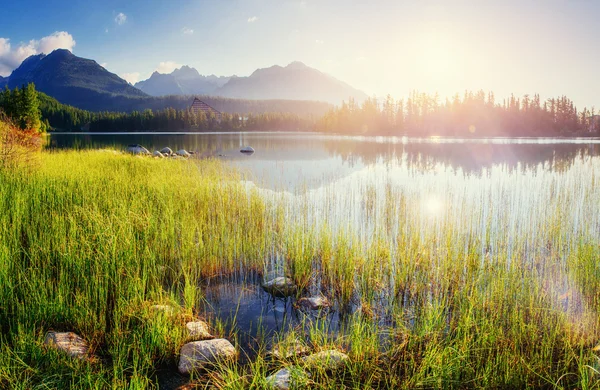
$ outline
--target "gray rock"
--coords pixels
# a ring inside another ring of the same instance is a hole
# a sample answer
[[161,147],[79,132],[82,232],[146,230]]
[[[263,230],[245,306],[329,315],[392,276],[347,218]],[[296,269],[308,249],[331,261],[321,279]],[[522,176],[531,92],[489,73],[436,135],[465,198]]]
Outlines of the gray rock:
[[162,158],[164,158],[164,156],[161,152],[157,151],[154,151],[152,155],[155,157]]
[[181,348],[178,369],[181,374],[188,374],[193,371],[205,369],[221,361],[235,359],[236,355],[235,347],[227,340],[223,339],[208,340],[191,342],[186,344]]
[[142,146],[138,144],[131,144],[127,146],[127,151],[130,153],[138,155],[149,155],[150,153],[147,149]]
[[262,284],[262,288],[269,293],[277,297],[287,297],[293,295],[295,295],[297,291],[297,287],[294,283],[292,279],[285,277],[277,277]]
[[293,366],[281,369],[274,374],[266,378],[267,383],[270,388],[278,390],[288,390],[292,388],[306,388],[307,383],[309,378],[308,374],[300,368]]
[[188,153],[185,149],[181,149],[177,151],[176,154],[182,157],[188,157],[192,154]]
[[295,342],[291,343],[281,343],[273,348],[273,349],[265,354],[268,356],[277,359],[287,359],[295,356],[306,355],[309,351],[308,347],[296,340]]
[[320,310],[325,309],[330,307],[331,305],[329,301],[326,297],[312,297],[308,298],[302,298],[296,302],[296,306],[301,309],[310,310]]
[[326,350],[307,356],[302,359],[307,367],[315,369],[323,369],[329,371],[333,371],[338,369],[344,367],[345,363],[350,358],[345,354],[336,350]]
[[161,154],[166,155],[168,156],[173,155],[173,150],[168,147],[166,147],[160,150],[160,152]]
[[203,321],[195,321],[186,323],[186,327],[188,331],[188,336],[195,340],[199,340],[212,339],[214,338],[209,331],[209,327],[207,323]]
[[89,345],[83,338],[72,332],[57,332],[51,331],[46,334],[44,344],[66,353],[69,357],[74,357],[82,359],[88,356]]
[[163,314],[169,316],[173,315],[175,313],[175,309],[172,306],[168,305],[159,305],[158,304],[150,306],[150,310],[154,312],[162,313]]
[[244,153],[253,154],[255,151],[252,147],[248,146],[241,148],[240,151],[242,153]]

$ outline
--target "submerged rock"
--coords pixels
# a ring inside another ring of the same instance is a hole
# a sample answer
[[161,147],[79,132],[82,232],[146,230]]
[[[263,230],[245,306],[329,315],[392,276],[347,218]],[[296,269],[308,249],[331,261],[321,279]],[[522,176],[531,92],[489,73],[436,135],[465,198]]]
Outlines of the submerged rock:
[[44,344],[66,353],[69,357],[84,358],[88,355],[89,345],[83,338],[72,332],[57,332],[51,331],[46,334]]
[[162,158],[164,158],[164,156],[161,152],[157,151],[154,151],[152,155],[155,157]]
[[186,327],[188,331],[188,336],[195,340],[200,340],[211,339],[215,338],[211,334],[207,323],[203,321],[195,321],[186,323]]
[[315,369],[323,369],[329,371],[333,371],[343,367],[345,363],[350,358],[345,354],[336,350],[326,350],[307,356],[302,359],[308,367]]
[[150,153],[147,149],[142,146],[138,144],[131,144],[127,146],[127,151],[130,153],[138,155],[149,155]]
[[253,154],[255,151],[252,147],[248,146],[241,148],[240,151],[242,153]]
[[267,383],[270,388],[278,390],[287,390],[291,388],[306,388],[307,383],[309,378],[308,374],[300,368],[293,366],[281,369],[274,374],[266,378]]
[[181,348],[178,369],[181,374],[188,374],[193,371],[205,369],[218,362],[226,360],[233,360],[236,356],[236,351],[234,346],[226,339],[215,339],[209,340],[191,342],[186,344]]
[[301,309],[308,310],[320,310],[325,309],[330,307],[331,305],[329,301],[326,297],[312,297],[308,298],[302,298],[296,302],[296,306]]
[[176,152],[176,153],[178,156],[185,157],[189,157],[191,154],[184,149],[181,149]]
[[168,147],[166,147],[160,150],[161,155],[162,154],[168,156],[173,155],[173,150]]
[[297,288],[292,279],[285,277],[277,277],[262,284],[262,288],[266,291],[274,296],[279,297],[287,297],[296,294]]

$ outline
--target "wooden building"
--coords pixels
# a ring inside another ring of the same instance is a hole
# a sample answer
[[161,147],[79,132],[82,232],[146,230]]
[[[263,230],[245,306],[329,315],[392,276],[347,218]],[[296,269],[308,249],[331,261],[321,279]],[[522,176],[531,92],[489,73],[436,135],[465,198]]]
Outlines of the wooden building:
[[221,120],[222,116],[221,112],[218,111],[204,102],[197,98],[195,98],[191,106],[191,110],[195,113],[197,113],[200,111],[204,112],[207,117],[210,117],[211,114],[214,114],[215,118],[219,121]]

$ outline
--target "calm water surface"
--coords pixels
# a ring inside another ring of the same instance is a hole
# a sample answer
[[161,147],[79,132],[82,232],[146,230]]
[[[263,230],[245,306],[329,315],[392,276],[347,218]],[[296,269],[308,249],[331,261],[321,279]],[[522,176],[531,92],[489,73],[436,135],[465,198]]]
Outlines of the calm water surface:
[[[501,166],[509,170],[517,169],[521,170],[534,169],[541,164],[556,169],[567,166],[583,156],[600,156],[600,139],[582,138],[559,139],[503,138],[472,139],[340,136],[305,133],[176,133],[68,134],[50,134],[47,147],[51,149],[87,149],[112,148],[123,151],[128,144],[141,144],[151,151],[167,146],[174,150],[183,149],[196,152],[198,158],[211,157],[225,160],[251,173],[253,182],[262,188],[295,192],[318,188],[376,165],[405,163],[406,168],[425,173],[441,165],[447,168],[470,175],[480,176],[492,167]],[[249,145],[257,151],[254,155],[248,156],[239,152],[240,148]]]

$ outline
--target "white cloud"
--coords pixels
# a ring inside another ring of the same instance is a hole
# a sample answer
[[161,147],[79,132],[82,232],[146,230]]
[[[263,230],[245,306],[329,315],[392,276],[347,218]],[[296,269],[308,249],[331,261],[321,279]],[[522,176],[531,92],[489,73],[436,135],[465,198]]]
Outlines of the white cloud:
[[194,32],[194,30],[187,27],[183,27],[185,28],[181,28],[183,29],[181,30],[183,35],[192,35]]
[[324,41],[322,40],[317,39],[316,41],[315,39],[315,43],[319,45],[325,44],[324,43]]
[[155,69],[158,73],[167,74],[172,72],[176,69],[181,67],[182,65],[176,63],[172,61],[168,61],[164,62],[160,62],[159,66]]
[[109,31],[107,27],[105,30],[105,33],[108,33]]
[[48,54],[57,48],[66,49],[72,51],[76,43],[72,35],[64,31],[59,32],[57,31],[50,35],[37,40],[31,40],[27,43],[20,43],[17,47],[13,49],[8,38],[0,38],[0,75],[7,76],[16,68],[29,56],[43,53]]
[[122,25],[126,23],[127,19],[127,16],[123,13],[122,12],[118,14],[117,15],[114,20],[118,25]]
[[258,19],[258,17],[257,16],[253,16],[249,18],[248,18],[247,22],[249,23],[253,23],[257,21]]
[[134,84],[140,80],[140,73],[138,72],[134,72],[130,73],[123,73],[119,75],[122,78],[128,82],[132,84]]

